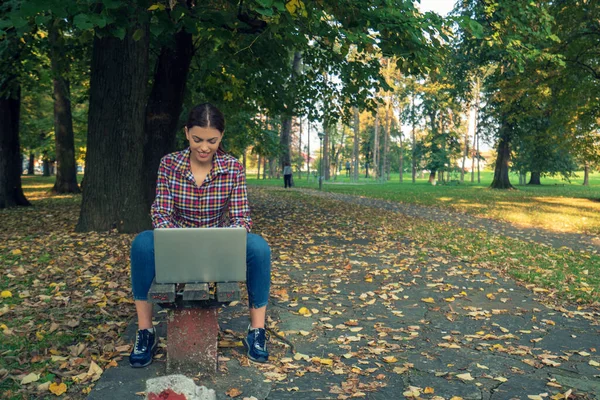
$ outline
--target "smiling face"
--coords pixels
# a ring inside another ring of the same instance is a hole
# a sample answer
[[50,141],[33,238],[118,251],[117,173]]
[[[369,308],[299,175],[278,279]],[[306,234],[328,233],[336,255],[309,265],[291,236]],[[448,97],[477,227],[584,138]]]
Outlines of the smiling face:
[[191,161],[201,165],[211,164],[214,155],[217,151],[222,138],[222,133],[217,129],[210,127],[205,127],[193,126],[191,129],[185,128],[186,137],[189,142],[190,147]]

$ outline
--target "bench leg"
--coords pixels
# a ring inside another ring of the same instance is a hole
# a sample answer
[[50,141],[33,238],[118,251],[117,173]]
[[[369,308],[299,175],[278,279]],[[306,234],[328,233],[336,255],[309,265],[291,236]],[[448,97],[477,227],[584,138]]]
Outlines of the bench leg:
[[199,373],[208,374],[216,374],[217,366],[217,345],[218,335],[217,308],[193,308],[191,309],[178,309],[170,310],[168,314],[167,335],[167,372],[189,374],[195,375]]

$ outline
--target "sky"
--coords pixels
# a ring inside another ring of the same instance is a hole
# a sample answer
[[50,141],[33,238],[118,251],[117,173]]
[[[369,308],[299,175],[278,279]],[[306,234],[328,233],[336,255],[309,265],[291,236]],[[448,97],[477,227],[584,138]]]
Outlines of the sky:
[[420,0],[420,10],[423,12],[429,11],[433,11],[443,16],[444,16],[454,8],[455,0]]

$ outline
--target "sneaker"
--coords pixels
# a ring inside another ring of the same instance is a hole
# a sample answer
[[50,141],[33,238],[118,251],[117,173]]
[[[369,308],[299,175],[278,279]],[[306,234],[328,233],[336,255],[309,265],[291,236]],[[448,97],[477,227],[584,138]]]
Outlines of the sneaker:
[[134,347],[129,357],[129,361],[132,368],[142,368],[150,365],[157,348],[158,341],[155,333],[150,331],[147,328],[142,330],[138,330]]
[[256,328],[248,331],[248,335],[243,339],[243,343],[246,350],[248,358],[252,361],[260,363],[267,363],[269,355],[266,344],[267,339],[266,334],[266,330],[262,328]]

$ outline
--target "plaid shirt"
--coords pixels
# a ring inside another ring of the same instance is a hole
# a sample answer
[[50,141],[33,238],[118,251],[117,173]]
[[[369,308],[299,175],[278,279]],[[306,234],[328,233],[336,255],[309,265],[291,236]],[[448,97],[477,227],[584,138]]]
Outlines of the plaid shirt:
[[188,147],[187,149],[164,156],[161,160],[157,178],[156,197],[150,211],[154,228],[201,227],[220,227],[225,225],[224,213],[228,205],[230,226],[237,227],[244,227],[249,232],[252,225],[248,200],[245,175],[243,167],[237,159],[219,150],[214,156],[212,169],[200,186],[197,185],[190,168],[190,151]]

